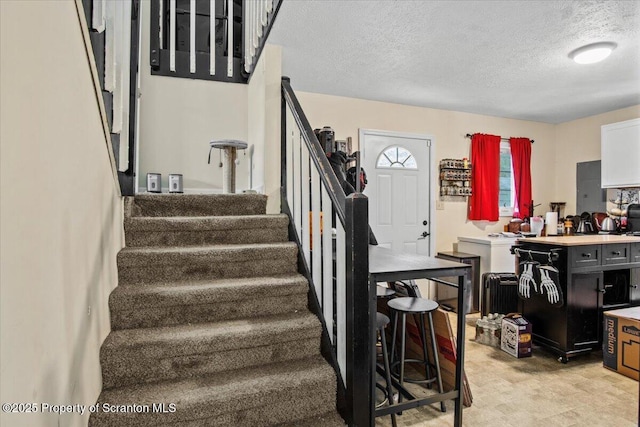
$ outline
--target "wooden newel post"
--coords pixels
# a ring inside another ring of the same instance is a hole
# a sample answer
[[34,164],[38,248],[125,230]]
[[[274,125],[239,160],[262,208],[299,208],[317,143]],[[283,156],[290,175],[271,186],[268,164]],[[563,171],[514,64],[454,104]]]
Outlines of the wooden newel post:
[[348,421],[351,426],[374,426],[374,416],[375,334],[375,288],[369,284],[369,259],[368,198],[360,193],[353,193],[346,198],[345,207],[346,256],[347,332],[346,340],[347,344],[346,396],[347,413],[353,415]]

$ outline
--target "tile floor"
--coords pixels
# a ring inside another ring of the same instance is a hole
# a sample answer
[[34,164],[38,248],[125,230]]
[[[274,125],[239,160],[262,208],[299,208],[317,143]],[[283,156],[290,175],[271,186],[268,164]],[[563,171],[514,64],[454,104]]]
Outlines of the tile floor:
[[[568,364],[561,364],[555,356],[541,348],[534,347],[532,358],[517,359],[498,349],[474,342],[475,328],[469,325],[475,321],[471,315],[467,318],[465,367],[473,397],[473,405],[463,411],[463,425],[470,427],[530,427],[576,427],[580,426],[639,427],[639,401],[640,387],[638,382],[603,367],[600,352],[571,359]],[[398,425],[402,427],[453,426],[453,401],[447,403],[448,412],[444,413],[439,412],[439,405],[427,406],[410,410],[397,417]],[[389,416],[376,419],[376,426],[391,426],[391,420]],[[451,315],[451,323],[455,326],[455,315]],[[421,392],[427,394],[432,391],[420,388]],[[420,386],[412,385],[412,390]]]

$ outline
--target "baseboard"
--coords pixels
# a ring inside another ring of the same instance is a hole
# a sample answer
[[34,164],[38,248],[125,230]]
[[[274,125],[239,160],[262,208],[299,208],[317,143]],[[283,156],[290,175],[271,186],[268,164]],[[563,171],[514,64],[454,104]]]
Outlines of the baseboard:
[[[183,194],[223,194],[223,190],[218,188],[184,188]],[[146,187],[139,187],[137,194],[149,194]],[[169,194],[169,187],[164,187],[160,190],[162,190],[162,194]],[[241,194],[245,191],[250,191],[248,190],[238,190],[237,194]],[[263,193],[260,191],[253,191],[261,194]],[[160,194],[159,192],[155,194]]]

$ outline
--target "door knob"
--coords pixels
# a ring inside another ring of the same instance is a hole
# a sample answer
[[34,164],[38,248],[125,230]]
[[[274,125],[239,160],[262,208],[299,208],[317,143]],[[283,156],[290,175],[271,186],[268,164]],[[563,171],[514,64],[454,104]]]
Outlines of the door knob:
[[419,240],[424,239],[431,234],[425,231],[418,237]]
[[422,222],[424,226],[428,225],[428,221],[426,220],[425,220]]

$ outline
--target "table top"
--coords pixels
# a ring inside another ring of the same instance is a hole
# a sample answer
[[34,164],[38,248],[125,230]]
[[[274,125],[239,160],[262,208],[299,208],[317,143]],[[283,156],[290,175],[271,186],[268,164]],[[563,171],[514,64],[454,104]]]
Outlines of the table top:
[[214,148],[224,149],[225,148],[232,148],[245,149],[249,146],[246,142],[238,140],[234,140],[228,139],[230,140],[225,140],[211,141],[210,146]]
[[369,245],[369,272],[378,281],[382,281],[405,280],[456,275],[461,275],[470,271],[471,267],[470,265],[432,257],[405,252],[394,251],[390,249],[373,245]]

